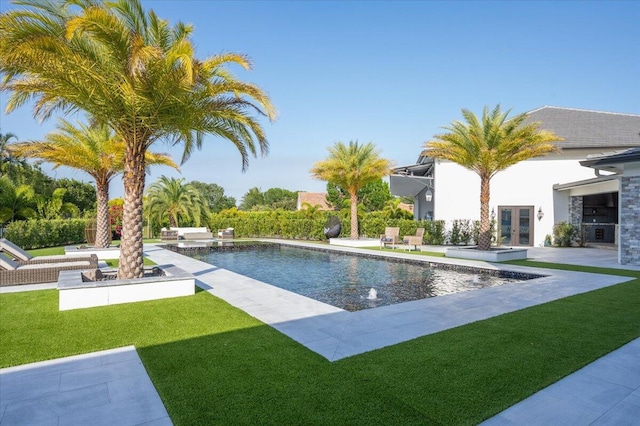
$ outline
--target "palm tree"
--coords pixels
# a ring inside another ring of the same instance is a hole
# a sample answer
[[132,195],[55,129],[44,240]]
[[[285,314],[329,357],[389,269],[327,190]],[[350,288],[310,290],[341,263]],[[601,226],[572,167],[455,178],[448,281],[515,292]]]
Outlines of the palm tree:
[[4,176],[0,176],[0,224],[16,220],[22,220],[36,217],[37,213],[33,207],[35,203],[34,200],[35,195],[33,187],[26,185],[21,185],[15,186],[10,179]]
[[17,164],[21,162],[13,155],[9,149],[10,145],[9,143],[11,139],[17,139],[16,135],[12,133],[0,133],[0,174],[5,175],[7,172],[9,164]]
[[347,191],[349,195],[351,208],[351,230],[350,235],[351,239],[359,239],[357,210],[358,202],[357,196],[358,190],[368,183],[375,181],[389,174],[392,166],[391,162],[380,157],[379,153],[371,142],[361,145],[356,141],[350,141],[349,145],[339,142],[328,148],[329,156],[326,160],[315,163],[311,171],[312,175],[316,178],[324,180],[335,184]]
[[200,193],[195,187],[190,184],[183,184],[184,179],[169,178],[161,175],[160,179],[149,187],[146,194],[148,215],[153,219],[161,223],[167,217],[170,226],[177,227],[180,223],[180,219],[187,220],[192,220],[195,226],[199,226],[203,218],[208,217],[209,211],[206,201],[201,197]]
[[145,153],[154,142],[161,140],[184,147],[182,162],[186,161],[194,150],[201,148],[205,135],[217,136],[234,144],[241,154],[243,171],[247,166],[249,155],[267,154],[268,144],[260,122],[252,113],[274,120],[275,111],[268,97],[259,87],[239,80],[226,68],[231,64],[250,69],[248,57],[233,53],[226,53],[200,60],[195,57],[195,49],[190,37],[194,27],[181,23],[172,26],[153,12],[144,10],[139,0],[21,0],[22,8],[9,10],[0,16],[0,73],[4,78],[0,90],[10,92],[6,108],[9,113],[30,100],[35,100],[34,115],[43,120],[58,110],[65,113],[83,110],[100,122],[108,125],[125,144],[123,229],[118,277],[123,278],[142,277],[144,272],[142,247],[143,209],[143,195],[145,184]]
[[[115,136],[111,130],[106,125],[77,123],[75,126],[62,118],[58,123],[57,130],[46,135],[43,141],[33,141],[11,144],[10,151],[23,157],[40,159],[54,164],[54,169],[60,166],[65,166],[81,170],[90,175],[96,181],[97,210],[96,223],[96,235],[95,246],[101,248],[109,247],[111,230],[108,209],[109,193],[109,185],[112,179],[124,170],[125,145],[123,140]],[[166,165],[176,168],[178,167],[168,155],[152,153],[148,150],[145,154],[145,165]]]
[[564,140],[551,132],[539,129],[540,122],[523,123],[527,117],[526,112],[507,120],[510,110],[503,113],[499,104],[491,111],[485,106],[481,121],[469,110],[463,109],[462,113],[466,123],[455,121],[445,128],[449,132],[434,136],[434,140],[427,142],[425,146],[428,150],[428,155],[433,158],[452,161],[480,175],[480,231],[478,241],[478,250],[490,250],[491,234],[489,217],[490,181],[495,174],[521,161],[558,151],[558,147],[552,143]]

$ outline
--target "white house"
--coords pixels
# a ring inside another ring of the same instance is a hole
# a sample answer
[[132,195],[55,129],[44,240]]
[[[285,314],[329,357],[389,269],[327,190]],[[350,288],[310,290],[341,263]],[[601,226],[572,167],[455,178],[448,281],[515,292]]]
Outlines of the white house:
[[[502,245],[515,246],[542,245],[547,234],[551,234],[554,223],[566,222],[584,225],[589,242],[617,244],[620,236],[626,242],[619,244],[620,263],[640,264],[640,238],[637,234],[640,226],[637,210],[634,217],[629,206],[637,203],[640,198],[640,187],[634,186],[640,178],[640,115],[603,112],[545,106],[527,113],[527,121],[542,122],[541,128],[549,130],[565,139],[557,144],[562,152],[521,162],[495,175],[491,181],[491,195],[490,208],[497,220]],[[480,219],[480,179],[476,174],[454,163],[429,158],[427,150],[423,150],[415,165],[396,167],[390,178],[391,192],[395,195],[414,196],[415,218],[444,220],[465,219]],[[635,229],[636,241],[629,246],[628,229]],[[627,231],[623,233],[616,231],[623,225]],[[624,250],[632,254],[624,256]]]

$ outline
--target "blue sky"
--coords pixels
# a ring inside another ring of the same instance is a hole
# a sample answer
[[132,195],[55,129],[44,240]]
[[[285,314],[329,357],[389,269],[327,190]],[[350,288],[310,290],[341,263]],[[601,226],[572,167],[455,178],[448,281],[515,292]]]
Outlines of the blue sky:
[[[173,23],[180,21],[195,24],[194,38],[199,58],[227,51],[249,54],[255,68],[250,72],[233,68],[238,77],[257,84],[268,92],[279,113],[275,123],[263,122],[271,148],[268,157],[251,159],[248,170],[242,174],[240,156],[230,142],[210,137],[203,148],[183,165],[181,174],[166,168],[155,167],[147,178],[147,185],[164,175],[215,183],[239,201],[250,188],[257,187],[264,191],[273,187],[307,191],[324,191],[326,183],[311,178],[309,171],[314,162],[325,159],[328,147],[338,141],[374,142],[384,156],[398,165],[412,164],[417,158],[423,144],[450,122],[461,118],[460,109],[466,108],[480,114],[484,106],[499,104],[517,114],[546,105],[640,114],[640,1],[509,2],[285,1],[239,1],[143,0],[143,5]],[[0,117],[1,132],[14,132],[21,140],[41,138],[56,125],[54,118],[41,124],[34,120],[28,107]],[[56,175],[91,182],[90,178],[80,172],[60,168]],[[122,196],[122,181],[117,177],[111,185],[111,197]],[[169,152],[179,161],[182,151],[158,144],[154,151]],[[0,0],[3,11],[12,6],[5,0]],[[3,93],[0,105],[4,109],[5,97]]]

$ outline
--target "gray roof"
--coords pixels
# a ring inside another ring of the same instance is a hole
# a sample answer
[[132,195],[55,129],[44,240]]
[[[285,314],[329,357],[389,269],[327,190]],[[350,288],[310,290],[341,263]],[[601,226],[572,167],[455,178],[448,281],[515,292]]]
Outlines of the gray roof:
[[627,149],[627,150],[588,156],[586,160],[580,161],[582,166],[605,170],[616,171],[620,171],[620,166],[629,163],[640,162],[640,147]]
[[542,129],[549,130],[565,139],[557,144],[563,149],[600,148],[609,150],[623,148],[640,147],[640,115],[634,114],[627,114],[545,106],[527,113],[527,121],[540,121]]

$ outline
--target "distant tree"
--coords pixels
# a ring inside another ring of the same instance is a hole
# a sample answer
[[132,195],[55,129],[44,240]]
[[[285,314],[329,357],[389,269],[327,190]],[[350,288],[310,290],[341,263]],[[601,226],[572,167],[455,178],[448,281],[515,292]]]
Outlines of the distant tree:
[[264,204],[268,207],[274,209],[278,209],[278,208],[286,210],[295,211],[297,207],[297,192],[291,191],[285,189],[279,188],[269,188],[264,194]]
[[236,198],[224,195],[224,188],[214,183],[205,183],[197,181],[193,181],[189,183],[199,192],[201,197],[205,200],[210,211],[217,213],[225,209],[228,209],[236,206]]
[[[381,179],[379,179],[363,186],[357,193],[358,203],[363,205],[365,211],[379,211],[383,210],[387,202],[393,198],[388,184]],[[327,200],[331,206],[341,208],[350,205],[348,192],[334,183],[328,181],[327,186]]]
[[265,200],[264,195],[257,186],[248,190],[242,198],[239,208],[239,210],[250,211],[256,206],[265,206]]
[[33,188],[27,185],[21,185],[15,186],[9,178],[2,176],[0,178],[0,223],[4,223],[19,220],[23,220],[37,217],[37,213],[35,209],[35,194]]
[[9,142],[13,139],[17,140],[17,136],[12,133],[0,133],[0,175],[4,175],[7,174],[10,165],[15,164],[20,164],[21,160],[13,155],[13,154],[9,149]]
[[426,143],[427,155],[433,158],[451,161],[477,173],[480,178],[480,228],[478,242],[478,250],[489,250],[491,245],[491,230],[489,217],[490,181],[494,175],[519,162],[558,151],[558,147],[552,143],[563,140],[551,131],[540,130],[540,122],[524,124],[528,114],[521,114],[507,120],[510,110],[503,113],[499,104],[491,111],[485,106],[481,120],[468,109],[463,109],[462,113],[466,123],[455,121],[444,129],[449,132],[434,136],[434,140]]
[[59,188],[63,188],[67,190],[64,196],[64,201],[72,203],[78,207],[83,212],[95,211],[97,198],[96,195],[96,190],[95,186],[89,183],[83,182],[74,179],[63,178],[55,180],[55,185]]
[[36,197],[37,210],[40,217],[46,219],[65,219],[78,217],[80,213],[80,209],[73,203],[64,201],[65,193],[68,191],[64,188],[58,188],[53,191],[52,197],[46,198],[40,196]]
[[401,208],[400,205],[403,201],[399,198],[393,198],[389,200],[383,209],[383,211],[388,218],[393,219],[412,219],[414,214],[410,212]]
[[169,226],[176,227],[187,222],[199,226],[202,221],[208,219],[209,211],[206,201],[201,198],[200,194],[194,186],[184,183],[184,178],[178,179],[161,176],[159,180],[152,184],[148,189],[146,193],[146,199],[148,203],[148,212],[151,219],[158,223],[162,223],[167,219]]
[[312,175],[319,179],[334,183],[348,192],[351,206],[351,239],[359,239],[358,224],[358,203],[357,194],[360,189],[367,184],[376,181],[389,174],[392,165],[390,161],[380,157],[378,152],[372,143],[361,145],[357,142],[351,141],[348,146],[340,142],[329,148],[329,157],[322,161],[315,163],[311,171]]

